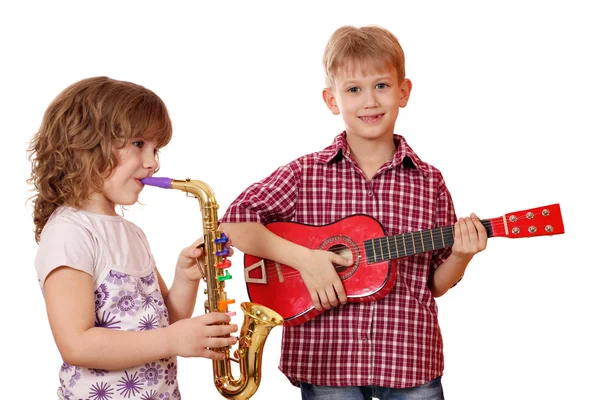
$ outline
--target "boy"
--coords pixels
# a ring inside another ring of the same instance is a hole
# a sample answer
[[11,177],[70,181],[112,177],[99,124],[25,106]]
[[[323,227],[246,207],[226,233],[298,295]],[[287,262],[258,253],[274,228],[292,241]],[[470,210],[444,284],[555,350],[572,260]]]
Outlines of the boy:
[[[450,194],[439,171],[419,158],[402,137],[393,133],[399,109],[406,106],[413,85],[405,76],[403,51],[395,36],[387,30],[373,26],[357,28],[348,26],[335,31],[326,47],[323,59],[327,86],[323,91],[323,99],[333,114],[342,116],[346,130],[336,137],[332,145],[319,152],[307,155],[279,168],[270,176],[246,189],[229,207],[222,219],[221,229],[229,233],[232,243],[243,252],[285,264],[298,270],[311,296],[315,308],[329,310],[304,324],[284,329],[280,368],[293,384],[301,387],[303,399],[361,399],[373,396],[382,399],[443,399],[441,380],[443,369],[442,339],[437,318],[437,308],[434,298],[442,295],[460,280],[472,256],[486,247],[487,237],[483,226],[474,214],[457,222]],[[263,224],[275,221],[292,221],[312,225],[325,225],[356,213],[367,214],[379,220],[390,235],[455,224],[455,244],[450,248],[393,260],[392,266],[398,269],[398,279],[390,293],[378,302],[348,303],[343,285],[332,264],[350,266],[353,262],[329,251],[308,249],[271,233]]]

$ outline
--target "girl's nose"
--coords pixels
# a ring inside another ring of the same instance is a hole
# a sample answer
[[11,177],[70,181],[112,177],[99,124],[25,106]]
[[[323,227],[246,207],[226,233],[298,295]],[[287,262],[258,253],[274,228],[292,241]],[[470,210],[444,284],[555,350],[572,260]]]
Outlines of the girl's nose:
[[158,164],[157,157],[153,150],[152,152],[144,156],[144,168],[148,168],[149,169],[154,170],[157,168]]

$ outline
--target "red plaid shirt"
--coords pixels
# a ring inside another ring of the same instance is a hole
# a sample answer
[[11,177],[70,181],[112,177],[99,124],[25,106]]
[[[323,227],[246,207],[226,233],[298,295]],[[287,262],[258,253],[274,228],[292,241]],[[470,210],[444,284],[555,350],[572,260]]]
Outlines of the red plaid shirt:
[[[283,329],[280,369],[294,383],[303,382],[328,386],[357,386],[370,385],[398,388],[418,386],[443,374],[443,344],[437,317],[437,306],[427,284],[431,271],[443,263],[450,253],[450,248],[398,259],[392,265],[398,269],[398,279],[392,291],[380,301],[367,303],[350,303],[336,307],[303,324]],[[397,151],[393,159],[385,163],[369,182],[352,157],[343,132],[324,150],[301,157],[279,168],[267,178],[250,186],[230,206],[220,222],[255,222],[292,221],[313,225],[329,224],[352,214],[362,213],[371,215],[382,223],[388,235],[392,235],[450,225],[456,221],[452,200],[440,171],[420,159],[401,136],[395,135]]]

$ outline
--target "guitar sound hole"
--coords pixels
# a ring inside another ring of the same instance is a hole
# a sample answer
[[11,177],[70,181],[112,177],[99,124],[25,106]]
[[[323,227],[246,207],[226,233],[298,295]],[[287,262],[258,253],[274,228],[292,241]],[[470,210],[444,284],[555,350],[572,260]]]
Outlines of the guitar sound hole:
[[[329,248],[328,250],[347,259],[352,260],[353,258],[352,252],[347,246],[340,244],[336,244]],[[343,273],[352,267],[354,265],[348,266],[344,266],[333,263],[337,273],[339,274]]]

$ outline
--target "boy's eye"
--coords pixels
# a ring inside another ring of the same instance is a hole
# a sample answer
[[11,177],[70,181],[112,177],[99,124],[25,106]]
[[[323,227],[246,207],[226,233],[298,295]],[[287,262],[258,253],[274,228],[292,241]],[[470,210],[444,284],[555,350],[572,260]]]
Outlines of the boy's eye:
[[378,83],[376,86],[377,89],[383,89],[385,88],[389,86],[385,83]]
[[348,92],[355,93],[360,91],[360,88],[356,87],[352,87],[348,89]]
[[144,141],[135,141],[131,143],[136,147],[143,148],[144,144]]

